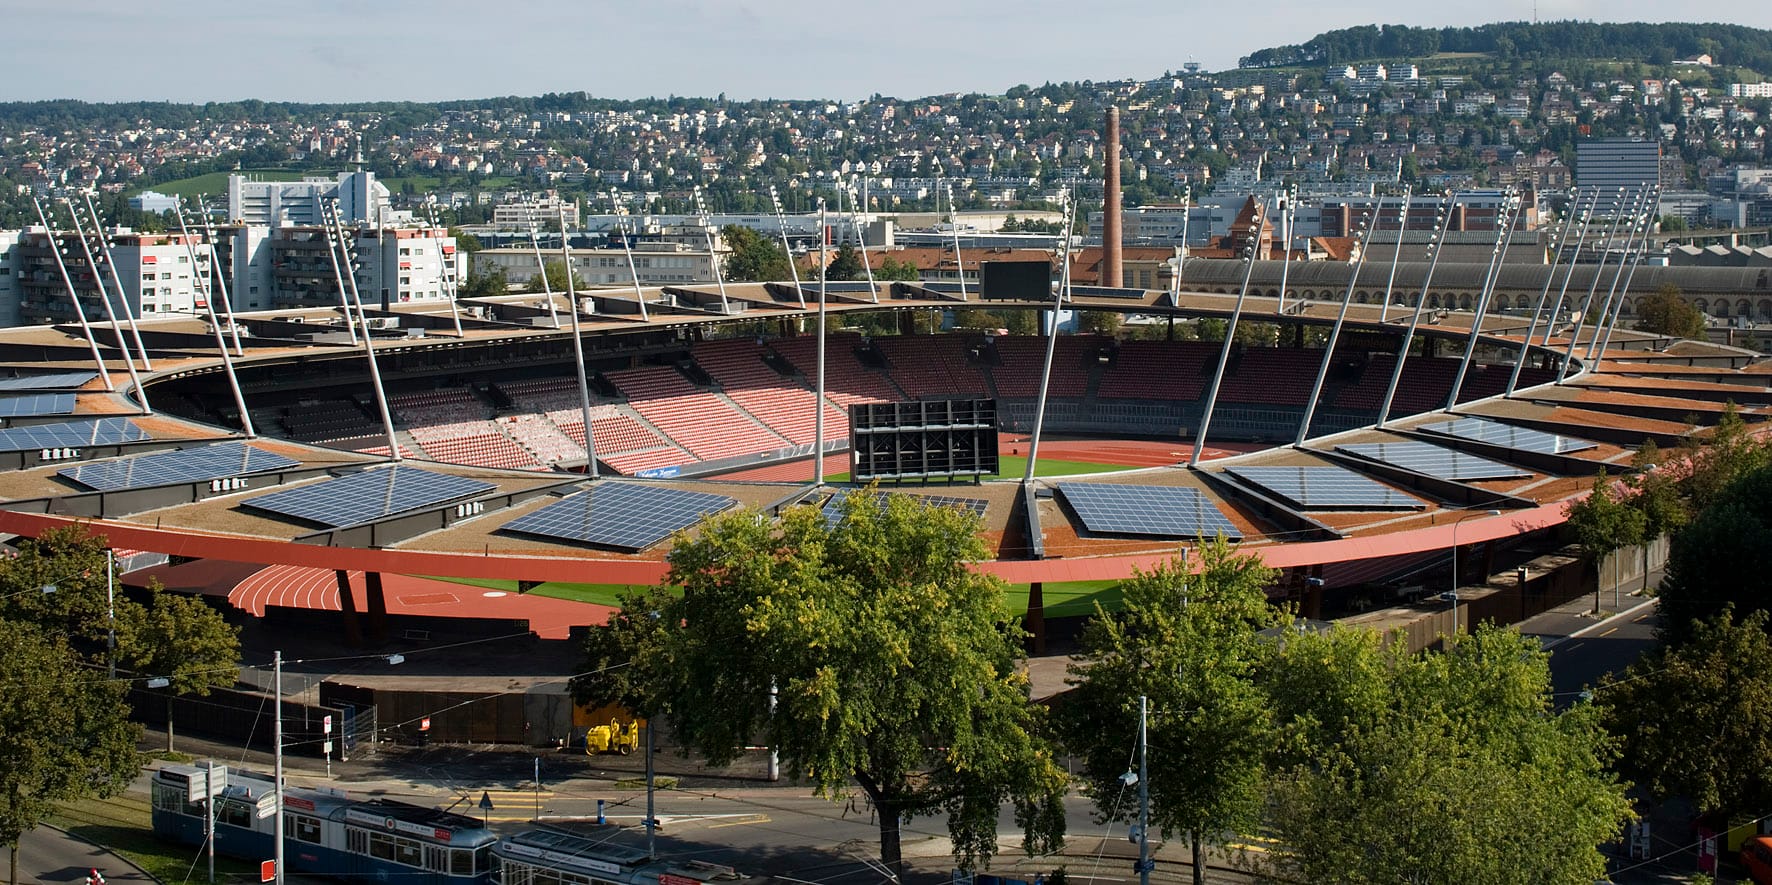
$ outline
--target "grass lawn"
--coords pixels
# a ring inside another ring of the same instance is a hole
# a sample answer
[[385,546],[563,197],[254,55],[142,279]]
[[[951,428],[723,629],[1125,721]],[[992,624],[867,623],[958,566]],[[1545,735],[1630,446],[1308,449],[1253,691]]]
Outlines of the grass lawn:
[[[47,822],[72,834],[113,851],[142,867],[145,871],[167,885],[206,881],[207,860],[196,847],[161,841],[153,835],[148,802],[145,796],[127,793],[107,800],[90,800],[60,805]],[[218,878],[224,881],[255,881],[258,873],[257,864],[218,855],[215,862]]]
[[[214,198],[219,197],[225,199],[227,192],[227,179],[231,172],[216,172],[190,178],[171,181],[131,191],[131,196],[143,190],[151,190],[165,194],[193,198],[200,195]],[[243,170],[243,174],[262,180],[277,181],[295,181],[300,179],[304,173],[287,170]]]
[[[630,585],[602,584],[562,582],[548,582],[527,591],[534,595],[608,606],[619,606],[619,595],[634,588]],[[513,593],[519,593],[518,582],[513,580],[445,577],[441,576],[421,576],[427,579]]]

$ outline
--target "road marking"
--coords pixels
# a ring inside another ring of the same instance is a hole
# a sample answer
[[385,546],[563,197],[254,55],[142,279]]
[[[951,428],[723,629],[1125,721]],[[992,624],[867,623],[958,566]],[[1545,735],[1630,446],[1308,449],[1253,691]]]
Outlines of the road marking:
[[771,822],[771,818],[765,814],[754,814],[745,819],[735,820],[723,823],[711,824],[706,828],[713,829],[746,825],[767,823]]
[[1616,632],[1620,628],[1614,627],[1599,634],[1599,638],[1603,638],[1612,634]]
[[1637,617],[1633,619],[1633,623],[1640,623],[1649,618],[1651,614],[1645,614]]

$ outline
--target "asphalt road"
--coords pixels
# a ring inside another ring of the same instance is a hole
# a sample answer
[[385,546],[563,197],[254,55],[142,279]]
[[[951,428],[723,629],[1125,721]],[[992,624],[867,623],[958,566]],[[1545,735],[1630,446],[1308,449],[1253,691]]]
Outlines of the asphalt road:
[[[144,872],[127,861],[107,851],[52,827],[41,826],[21,837],[18,868],[19,874],[18,885],[79,885],[85,881],[91,869],[99,870],[108,885],[149,885],[155,881]],[[4,857],[4,849],[0,849],[0,857]]]

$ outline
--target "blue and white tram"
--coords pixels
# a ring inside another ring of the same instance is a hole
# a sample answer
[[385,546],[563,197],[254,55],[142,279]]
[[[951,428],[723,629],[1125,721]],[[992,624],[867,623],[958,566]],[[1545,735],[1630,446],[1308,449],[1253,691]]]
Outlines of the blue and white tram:
[[678,862],[653,860],[645,851],[556,830],[530,829],[501,839],[493,847],[494,885],[727,885],[765,881],[741,875],[729,867],[697,861]]
[[[486,885],[491,875],[491,849],[496,837],[474,818],[384,799],[357,801],[336,793],[285,786],[284,797],[285,864],[290,871],[343,879],[393,883],[397,885]],[[273,857],[274,817],[257,817],[258,803],[275,788],[271,777],[231,768],[226,789],[216,801],[216,851],[221,854],[261,861]],[[204,807],[187,802],[189,782],[203,777],[203,769],[192,766],[170,766],[155,774],[151,787],[153,829],[158,837],[195,845],[204,843]]]

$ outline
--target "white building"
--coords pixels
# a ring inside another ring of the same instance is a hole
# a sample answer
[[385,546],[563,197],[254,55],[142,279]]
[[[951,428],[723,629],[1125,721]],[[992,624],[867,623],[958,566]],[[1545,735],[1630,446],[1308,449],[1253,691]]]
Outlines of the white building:
[[311,175],[298,181],[253,181],[238,173],[230,174],[228,182],[228,216],[231,221],[252,225],[276,226],[281,224],[318,225],[322,223],[321,207],[324,200],[337,199],[341,220],[346,224],[388,225],[410,220],[410,213],[394,213],[389,203],[390,191],[376,180],[373,172],[340,173],[335,179]]
[[1731,84],[1728,88],[1729,97],[1740,98],[1772,98],[1772,81],[1757,83],[1741,83]]
[[[572,260],[576,279],[588,285],[603,287],[631,286],[636,274],[642,286],[678,285],[715,282],[714,259],[725,260],[725,252],[710,254],[705,247],[697,249],[687,243],[667,242],[639,243],[633,250],[633,270],[629,266],[627,253],[619,248],[572,250]],[[511,286],[525,286],[534,280],[538,270],[535,250],[520,248],[481,249],[472,256],[474,274],[484,274],[499,269]],[[562,260],[560,249],[544,249],[541,253],[543,262],[557,263]]]
[[14,247],[19,239],[21,232],[16,230],[0,230],[0,327],[18,326],[20,309],[19,290],[13,264]]

